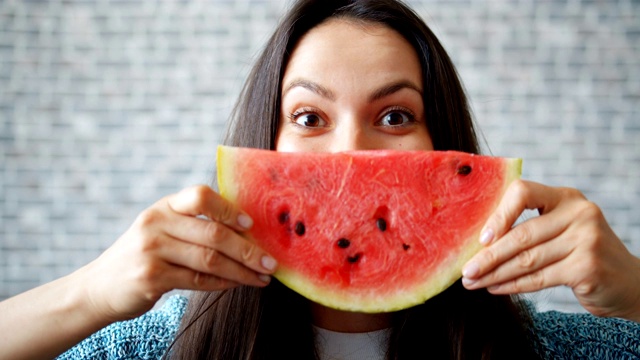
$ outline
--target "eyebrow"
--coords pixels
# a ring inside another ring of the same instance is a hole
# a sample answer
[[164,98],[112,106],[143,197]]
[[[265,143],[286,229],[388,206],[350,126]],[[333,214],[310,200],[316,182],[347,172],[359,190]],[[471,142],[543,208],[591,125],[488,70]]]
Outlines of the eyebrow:
[[325,87],[319,84],[309,80],[303,79],[296,79],[287,86],[282,94],[285,94],[293,88],[297,87],[301,87],[311,91],[315,93],[332,101],[335,101],[336,97],[332,91]]
[[399,91],[406,88],[413,90],[417,92],[422,96],[423,93],[421,89],[413,83],[407,80],[402,80],[383,86],[373,92],[369,97],[369,103],[374,101],[390,95]]
[[[412,82],[407,80],[400,80],[381,87],[372,92],[368,99],[369,103],[397,92],[405,88],[413,90],[422,95],[422,90]],[[295,79],[284,89],[283,94],[285,94],[293,88],[297,87],[301,87],[313,92],[332,101],[335,101],[336,97],[334,93],[329,89],[313,81],[305,79]]]

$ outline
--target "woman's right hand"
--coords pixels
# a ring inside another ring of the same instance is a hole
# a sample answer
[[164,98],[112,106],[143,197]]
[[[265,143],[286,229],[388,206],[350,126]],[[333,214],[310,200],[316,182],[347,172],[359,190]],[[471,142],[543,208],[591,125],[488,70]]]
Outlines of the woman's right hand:
[[130,228],[106,251],[97,259],[80,270],[76,275],[84,278],[80,281],[86,291],[87,300],[99,315],[110,322],[136,317],[149,310],[164,293],[174,289],[188,289],[212,291],[230,288],[240,285],[263,286],[269,283],[270,277],[277,265],[275,260],[262,250],[239,234],[251,227],[253,220],[207,186],[194,186],[162,199],[141,213]]
[[164,198],[141,213],[133,224],[113,245],[94,261],[71,274],[0,302],[0,358],[51,359],[101,328],[113,322],[138,316],[150,309],[163,294],[173,289],[220,290],[240,285],[266,286],[277,264],[265,252],[239,234],[251,227],[252,220],[207,186],[195,186]]

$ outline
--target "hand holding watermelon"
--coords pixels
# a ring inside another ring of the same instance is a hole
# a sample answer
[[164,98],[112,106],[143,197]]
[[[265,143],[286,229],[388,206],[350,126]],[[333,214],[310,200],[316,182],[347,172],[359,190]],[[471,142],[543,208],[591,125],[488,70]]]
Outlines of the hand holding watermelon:
[[[486,287],[494,294],[509,294],[535,291],[561,285],[571,287],[578,300],[590,312],[599,316],[620,317],[640,321],[640,260],[632,255],[608,225],[600,209],[575,189],[549,187],[528,181],[516,181],[510,186],[493,216],[487,221],[480,240],[488,246],[467,263],[463,271],[463,284],[470,289]],[[525,209],[538,209],[541,216],[531,219],[512,227],[518,217]]]
[[208,186],[195,186],[162,199],[140,214],[132,226],[115,244],[96,260],[80,270],[79,275],[84,281],[87,296],[95,306],[96,313],[103,314],[112,321],[135,316],[147,311],[165,292],[175,289],[220,290],[240,285],[265,286],[269,281],[269,274],[275,269],[276,263],[254,244],[249,242],[238,234],[253,225],[251,219],[221,197]]
[[149,310],[163,294],[173,289],[221,290],[241,285],[266,286],[277,263],[263,251],[238,234],[252,226],[253,221],[207,186],[194,186],[160,200],[140,214],[130,228],[107,250],[98,258],[74,273],[0,303],[0,311],[6,324],[21,323],[26,319],[39,319],[30,323],[27,331],[10,331],[8,327],[3,329],[4,344],[31,343],[34,337],[39,337],[38,345],[30,349],[19,345],[15,350],[20,358],[32,358],[35,353],[44,358],[53,358],[87,336],[112,322],[135,317]]

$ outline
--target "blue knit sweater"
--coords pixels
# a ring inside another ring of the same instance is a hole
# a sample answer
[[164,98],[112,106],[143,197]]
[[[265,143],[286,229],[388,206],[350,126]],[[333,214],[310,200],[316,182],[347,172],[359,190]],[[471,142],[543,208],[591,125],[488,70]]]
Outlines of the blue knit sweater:
[[[552,311],[533,314],[534,330],[538,338],[538,348],[541,356],[546,359],[640,359],[640,324],[630,321],[612,318],[600,318],[587,314],[569,314]],[[161,358],[175,337],[187,305],[187,299],[182,296],[172,296],[161,308],[149,312],[136,319],[115,323],[97,332],[60,356],[59,359],[157,359]]]

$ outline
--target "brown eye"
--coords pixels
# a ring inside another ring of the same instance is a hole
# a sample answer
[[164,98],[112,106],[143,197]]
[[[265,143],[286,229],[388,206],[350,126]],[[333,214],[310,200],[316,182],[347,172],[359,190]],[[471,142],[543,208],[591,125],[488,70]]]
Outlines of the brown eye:
[[414,121],[413,116],[405,111],[397,110],[386,113],[378,123],[378,125],[383,126],[401,126],[406,125]]
[[325,122],[321,117],[316,114],[310,113],[306,113],[308,114],[302,114],[295,117],[295,123],[301,126],[308,127],[320,127],[325,126]]
[[404,123],[405,121],[405,116],[402,114],[396,112],[386,115],[384,121],[389,125],[400,125]]

